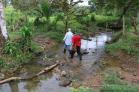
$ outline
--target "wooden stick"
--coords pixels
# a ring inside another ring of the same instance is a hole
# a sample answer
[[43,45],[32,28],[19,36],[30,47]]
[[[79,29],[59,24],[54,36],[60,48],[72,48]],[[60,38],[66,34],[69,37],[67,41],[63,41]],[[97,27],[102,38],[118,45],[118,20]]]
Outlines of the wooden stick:
[[36,74],[36,76],[38,76],[44,73],[48,72],[54,68],[58,65],[59,65],[59,62],[57,62],[57,63],[51,66],[47,67],[39,72],[39,73]]
[[11,77],[0,81],[0,84],[3,84],[11,81],[18,80],[27,80],[37,77],[42,74],[50,71],[59,65],[59,61],[55,64],[50,66],[45,68],[46,69],[41,70],[40,72],[33,76],[28,78],[16,77]]
[[2,80],[1,82],[0,80],[0,84],[2,84],[10,81],[17,80],[21,80],[23,78],[19,77],[10,77],[10,78]]

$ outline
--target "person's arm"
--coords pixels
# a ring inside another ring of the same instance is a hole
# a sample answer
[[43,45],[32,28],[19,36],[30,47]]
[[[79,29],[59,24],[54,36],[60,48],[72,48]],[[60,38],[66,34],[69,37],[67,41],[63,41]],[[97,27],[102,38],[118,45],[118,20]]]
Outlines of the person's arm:
[[76,45],[75,44],[74,37],[72,37],[72,46]]
[[73,38],[72,36],[72,51],[76,51],[75,40],[74,36]]
[[80,45],[81,47],[81,35],[79,39]]
[[65,41],[67,37],[67,33],[66,33],[63,39],[63,41]]

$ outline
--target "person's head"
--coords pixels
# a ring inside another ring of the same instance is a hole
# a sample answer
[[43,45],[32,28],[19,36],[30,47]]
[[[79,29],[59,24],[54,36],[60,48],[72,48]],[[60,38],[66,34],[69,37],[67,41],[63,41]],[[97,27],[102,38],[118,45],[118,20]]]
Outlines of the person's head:
[[71,28],[68,28],[68,31],[71,31]]

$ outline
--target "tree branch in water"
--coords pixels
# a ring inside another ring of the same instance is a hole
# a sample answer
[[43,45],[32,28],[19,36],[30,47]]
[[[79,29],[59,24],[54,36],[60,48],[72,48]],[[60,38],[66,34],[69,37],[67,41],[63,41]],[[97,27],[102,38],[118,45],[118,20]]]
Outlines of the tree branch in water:
[[17,77],[11,77],[0,81],[0,84],[3,84],[11,81],[20,80],[27,80],[32,79],[39,76],[40,75],[41,75],[48,72],[52,70],[59,65],[59,61],[57,61],[56,64],[50,66],[45,68],[35,75],[27,78]]

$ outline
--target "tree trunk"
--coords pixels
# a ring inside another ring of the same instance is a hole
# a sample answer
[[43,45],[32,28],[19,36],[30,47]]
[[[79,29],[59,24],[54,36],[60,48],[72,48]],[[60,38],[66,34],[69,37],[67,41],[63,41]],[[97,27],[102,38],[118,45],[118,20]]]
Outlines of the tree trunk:
[[[7,29],[6,28],[6,24],[4,18],[4,11],[3,7],[4,9],[3,4],[4,3],[0,2],[0,32],[1,30],[0,34],[1,32],[0,36],[1,34],[0,39],[1,40],[4,42],[4,40],[6,40],[8,37]],[[4,38],[5,39],[3,39],[3,38]]]
[[66,19],[65,24],[65,33],[66,33],[68,26],[68,21]]
[[123,15],[123,35],[125,35],[125,17]]
[[67,14],[65,14],[65,18],[64,18],[63,22],[65,26],[64,30],[65,34],[67,30],[69,25],[69,15]]
[[137,23],[139,23],[139,11],[138,9],[137,18]]
[[4,44],[5,41],[3,35],[2,34],[1,27],[0,29],[0,48],[2,48]]
[[132,4],[132,0],[129,0],[125,5],[123,8],[123,11],[120,16],[118,20],[118,23],[120,23],[123,17],[129,9],[131,4]]
[[137,32],[138,34],[137,26],[137,22],[135,17],[132,17],[132,21],[131,19],[132,23],[132,26],[136,34]]

